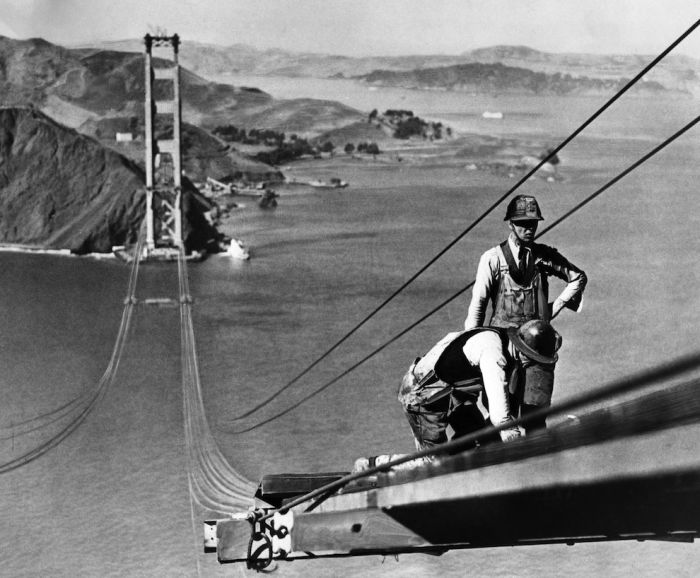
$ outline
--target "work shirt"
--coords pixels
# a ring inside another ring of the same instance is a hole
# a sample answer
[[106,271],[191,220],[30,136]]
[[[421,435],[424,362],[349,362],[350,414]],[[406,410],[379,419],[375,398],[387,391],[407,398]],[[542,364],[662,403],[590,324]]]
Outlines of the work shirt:
[[[511,419],[509,400],[507,393],[508,382],[507,377],[508,361],[498,332],[485,330],[479,332],[467,339],[462,349],[468,363],[480,373],[488,400],[490,419],[495,426]],[[429,354],[413,363],[402,382],[399,392],[399,400],[404,407],[421,407],[442,387],[449,387],[448,383],[440,382],[434,383],[428,388],[421,385],[422,378],[433,371],[435,359]],[[445,337],[437,346],[452,339],[460,333],[453,333]]]
[[[528,247],[529,253],[528,258],[533,259],[540,274],[546,277],[554,276],[563,280],[567,283],[557,299],[565,307],[579,311],[581,304],[583,291],[587,282],[586,274],[580,269],[572,264],[555,249],[542,244],[533,243]],[[465,329],[471,329],[477,327],[484,326],[486,311],[489,301],[494,309],[499,288],[501,271],[508,268],[501,247],[497,246],[490,249],[483,254],[480,260],[465,323]],[[518,248],[511,233],[507,242],[516,260],[520,259]]]
[[506,370],[508,361],[503,351],[503,345],[499,336],[495,332],[485,331],[476,334],[466,342],[463,351],[468,361],[475,366],[479,366],[482,375],[485,393],[488,399],[489,417],[493,425],[499,425],[512,419],[507,391],[508,383]]

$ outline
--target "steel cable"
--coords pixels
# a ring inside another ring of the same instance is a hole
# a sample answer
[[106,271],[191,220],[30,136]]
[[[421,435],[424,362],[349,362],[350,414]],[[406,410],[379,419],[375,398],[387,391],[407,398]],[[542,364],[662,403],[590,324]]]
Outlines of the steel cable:
[[[472,281],[400,332],[354,364],[337,376],[278,413],[249,427],[227,432],[233,434],[240,434],[250,432],[287,414],[323,391],[360,366],[373,357],[448,304],[464,293],[473,286],[474,281]],[[536,238],[539,238],[579,210],[635,169],[644,163],[694,126],[700,121],[700,116],[698,116],[660,144],[605,184],[547,227],[537,234]]]
[[[547,418],[568,413],[613,397],[637,391],[643,388],[700,368],[700,353],[696,352],[691,354],[633,375],[627,376],[591,391],[583,392],[555,405],[537,410],[513,421],[496,426],[489,426],[477,431],[437,446],[402,456],[379,466],[347,475],[290,501],[276,511],[283,513],[307,501],[333,492],[353,481],[364,478],[420,458],[453,454],[470,449],[474,443],[490,436],[497,432],[516,426],[520,426]],[[271,518],[276,512],[272,511],[260,519]]]
[[[2,438],[3,440],[14,439],[22,435],[44,429],[69,415],[75,410],[79,412],[59,431],[21,455],[0,464],[0,474],[9,472],[25,465],[36,459],[58,445],[80,426],[97,404],[104,396],[108,388],[114,381],[123,352],[131,321],[135,301],[134,297],[143,242],[143,226],[137,244],[136,255],[131,268],[126,297],[119,328],[111,356],[106,369],[96,386],[84,392],[69,402],[50,412],[29,419],[15,425],[18,429],[17,434]],[[36,423],[48,419],[47,423]]]
[[512,187],[498,199],[464,230],[451,241],[397,289],[319,357],[283,386],[250,409],[232,418],[234,420],[241,420],[256,412],[269,403],[297,382],[354,334],[456,244],[542,167],[592,123],[596,119],[661,61],[668,54],[700,25],[700,20],[698,20],[675,40],[610,99],[556,147],[550,149],[546,155]]
[[249,506],[255,485],[236,471],[222,454],[211,433],[206,417],[202,393],[191,308],[191,297],[184,251],[181,247],[178,258],[178,273],[181,333],[181,352],[183,395],[183,409],[185,440],[187,455],[189,486],[191,499],[201,507],[212,511],[226,514]]

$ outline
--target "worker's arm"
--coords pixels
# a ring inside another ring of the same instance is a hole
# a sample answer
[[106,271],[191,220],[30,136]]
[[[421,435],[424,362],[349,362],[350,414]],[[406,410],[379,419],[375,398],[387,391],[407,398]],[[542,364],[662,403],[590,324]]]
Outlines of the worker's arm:
[[472,292],[472,296],[465,322],[465,329],[472,329],[478,327],[484,326],[486,312],[491,295],[496,282],[499,269],[498,255],[495,248],[483,254],[478,265],[477,272]]
[[[463,350],[470,364],[479,367],[483,380],[484,388],[488,401],[489,416],[492,424],[498,426],[509,422],[513,420],[510,409],[506,371],[507,361],[503,352],[501,340],[497,333],[492,331],[484,331],[476,334],[466,342]],[[507,441],[520,436],[520,430],[516,427],[506,429],[500,432],[501,440]]]
[[554,248],[543,245],[538,245],[538,264],[547,274],[558,277],[567,283],[562,291],[552,304],[551,315],[552,320],[565,308],[578,312],[581,308],[583,293],[587,283],[587,277],[584,271],[571,263]]

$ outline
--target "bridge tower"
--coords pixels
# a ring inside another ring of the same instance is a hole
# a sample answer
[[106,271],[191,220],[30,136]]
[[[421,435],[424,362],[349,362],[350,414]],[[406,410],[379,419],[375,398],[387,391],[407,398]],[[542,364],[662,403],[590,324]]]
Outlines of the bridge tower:
[[167,256],[183,244],[182,212],[181,163],[181,110],[178,55],[180,40],[178,35],[166,36],[145,34],[145,154],[146,176],[146,245],[147,257]]

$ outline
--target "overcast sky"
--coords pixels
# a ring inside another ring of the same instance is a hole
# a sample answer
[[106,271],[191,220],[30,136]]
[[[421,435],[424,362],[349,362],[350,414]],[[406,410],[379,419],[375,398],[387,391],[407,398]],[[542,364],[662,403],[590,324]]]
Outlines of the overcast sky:
[[[64,45],[96,40],[138,38],[159,28],[179,34],[185,42],[191,40],[225,45],[243,43],[262,48],[276,47],[290,50],[352,55],[389,55],[439,53],[452,54],[475,48],[500,44],[519,44],[550,52],[631,53],[657,54],[700,18],[700,0],[0,0],[0,34],[17,38],[40,37]],[[699,29],[676,50],[700,58],[700,33]]]

